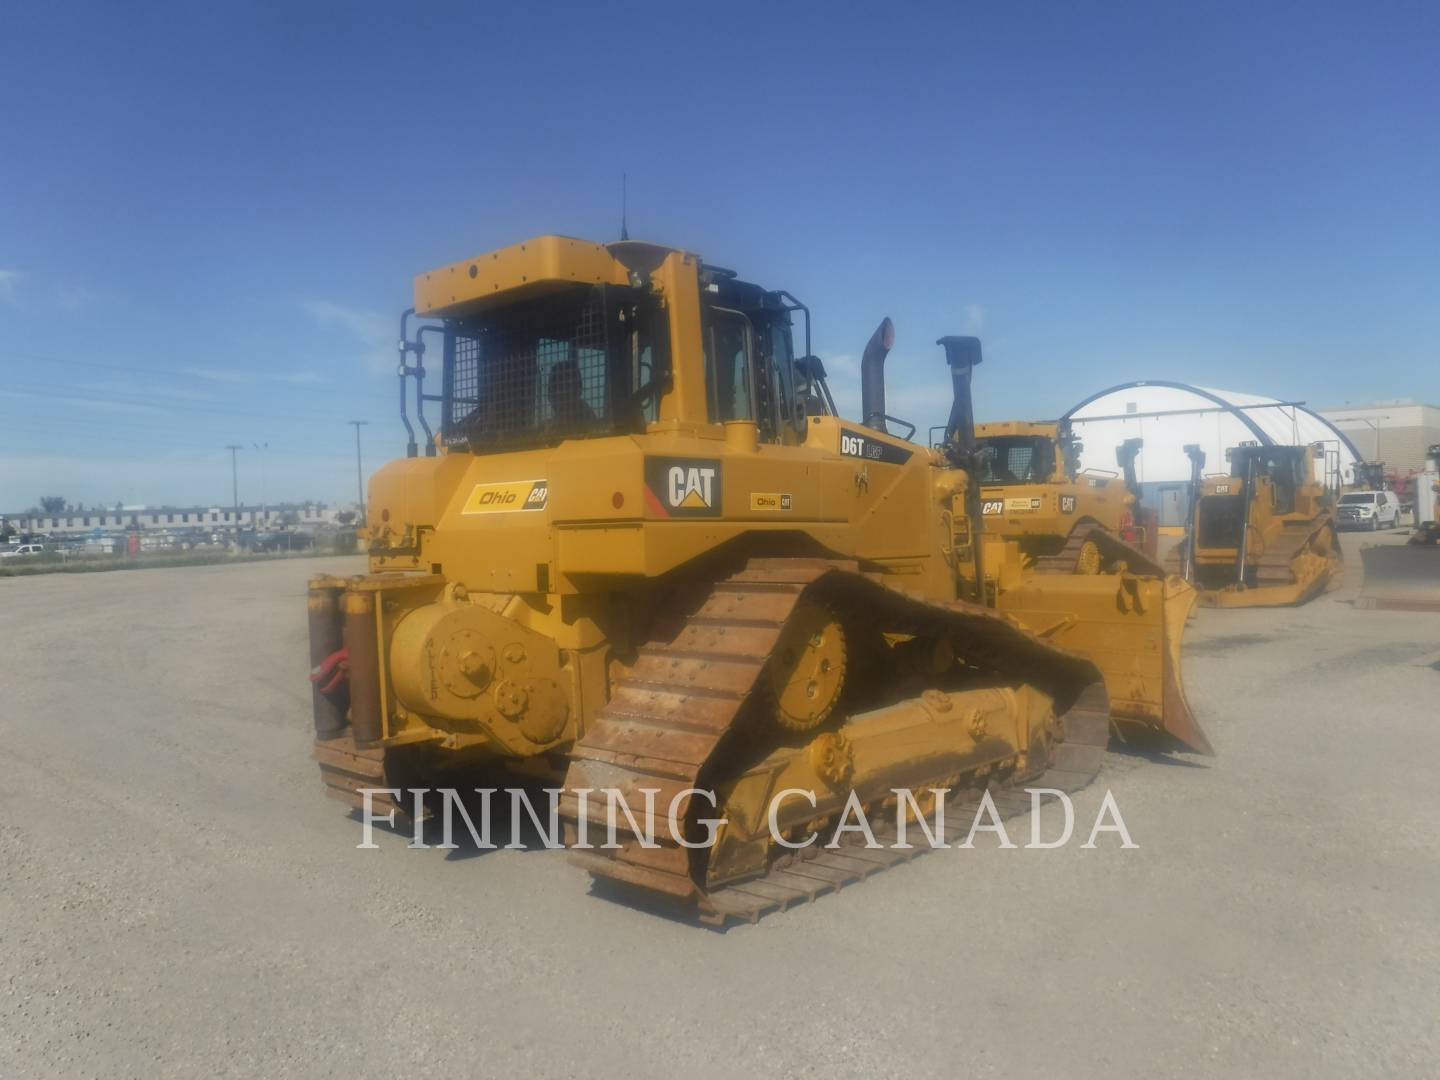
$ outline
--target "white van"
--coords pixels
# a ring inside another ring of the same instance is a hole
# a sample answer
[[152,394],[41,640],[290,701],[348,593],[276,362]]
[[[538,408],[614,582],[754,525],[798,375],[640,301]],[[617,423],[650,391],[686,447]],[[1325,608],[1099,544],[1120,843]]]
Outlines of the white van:
[[1399,528],[1401,511],[1397,495],[1392,491],[1345,492],[1340,498],[1336,513],[1338,524],[1343,528],[1367,529],[1374,532],[1382,528]]

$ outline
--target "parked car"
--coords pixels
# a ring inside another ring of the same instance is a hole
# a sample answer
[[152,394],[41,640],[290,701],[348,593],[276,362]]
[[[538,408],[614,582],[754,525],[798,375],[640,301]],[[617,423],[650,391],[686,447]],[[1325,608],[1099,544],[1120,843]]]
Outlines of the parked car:
[[1394,491],[1365,491],[1342,494],[1338,504],[1336,514],[1338,523],[1342,529],[1348,528],[1365,529],[1376,531],[1382,528],[1399,528],[1401,516],[1401,504]]
[[314,538],[311,534],[297,531],[277,531],[257,534],[249,542],[250,549],[255,552],[277,552],[305,550],[313,546]]
[[20,545],[10,550],[0,551],[0,558],[36,556],[44,553],[44,545],[36,543],[29,543]]

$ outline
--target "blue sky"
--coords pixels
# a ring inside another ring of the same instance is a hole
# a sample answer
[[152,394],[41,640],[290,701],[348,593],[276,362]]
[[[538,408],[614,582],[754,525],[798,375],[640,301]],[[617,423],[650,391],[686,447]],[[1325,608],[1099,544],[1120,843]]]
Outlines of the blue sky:
[[943,419],[949,391],[936,336],[979,332],[988,357],[976,380],[980,418],[1054,416],[1090,392],[1135,377],[1180,379],[1328,405],[1404,396],[1440,401],[1436,340],[1440,244],[1440,7],[1420,4],[946,4],[504,5],[501,4],[11,5],[0,50],[0,510],[23,509],[49,493],[85,502],[229,501],[229,443],[241,443],[241,499],[282,498],[354,499],[353,419],[365,419],[366,469],[403,451],[390,348],[414,273],[543,232],[615,238],[620,174],[629,172],[631,235],[687,248],[809,302],[843,401],[855,401],[853,359],[882,315],[894,317],[899,338],[889,366],[891,411],[925,426]]

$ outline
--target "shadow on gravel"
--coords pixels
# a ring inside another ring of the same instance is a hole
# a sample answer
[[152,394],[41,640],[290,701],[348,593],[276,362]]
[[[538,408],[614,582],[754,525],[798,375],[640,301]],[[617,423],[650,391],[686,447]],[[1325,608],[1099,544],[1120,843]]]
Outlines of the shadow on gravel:
[[[457,784],[461,805],[483,840],[486,815],[483,797],[473,792],[474,787],[497,787],[490,806],[488,839],[492,847],[479,846],[456,806],[451,808],[451,848],[442,848],[444,831],[439,800],[431,797],[427,804],[432,816],[421,825],[421,840],[432,849],[443,853],[446,862],[462,862],[500,850],[533,852],[560,851],[545,846],[545,840],[525,809],[520,807],[518,824],[505,788],[521,786],[513,776],[505,780],[475,783],[464,789]],[[680,903],[611,879],[591,878],[590,895],[597,900],[616,904],[702,932],[723,932],[745,923],[708,924],[700,921],[693,910]],[[374,824],[375,832],[399,838],[408,844],[415,838],[412,820],[397,815],[394,827],[378,819]],[[526,784],[523,789],[542,819],[550,806],[542,786]],[[576,885],[583,888],[584,871],[575,869]],[[364,819],[358,809],[349,815],[358,824]],[[591,838],[594,843],[603,842],[604,836]]]
[[[726,921],[720,924],[701,922],[695,912],[679,901],[672,902],[659,895],[607,878],[592,878],[590,884],[590,896],[598,900],[617,904],[656,918],[702,932],[721,933],[751,924],[744,921]],[[819,896],[816,901],[824,902],[828,896]]]
[[[425,806],[430,815],[419,827],[419,838],[426,847],[443,852],[446,861],[462,861],[504,850],[527,852],[557,850],[563,836],[558,825],[554,836],[555,846],[547,847],[545,838],[523,805],[513,806],[509,789],[524,790],[536,814],[543,820],[549,816],[550,803],[542,785],[522,784],[513,777],[455,785],[459,802],[450,806],[450,847],[446,847],[442,801],[433,791],[425,797]],[[379,818],[373,823],[376,832],[403,838],[409,845],[417,838],[413,819],[397,814],[394,827]],[[494,788],[488,807],[476,788]],[[358,824],[364,822],[360,810],[353,810],[349,816]]]
[[1184,655],[1222,655],[1240,649],[1264,644],[1272,639],[1266,635],[1246,633],[1225,636],[1201,641],[1191,642],[1187,641],[1184,645]]
[[1132,742],[1124,742],[1112,736],[1106,752],[1138,761],[1142,761],[1158,765],[1181,768],[1208,769],[1212,766],[1208,760],[1177,756],[1174,752],[1161,747],[1146,746],[1142,743]]

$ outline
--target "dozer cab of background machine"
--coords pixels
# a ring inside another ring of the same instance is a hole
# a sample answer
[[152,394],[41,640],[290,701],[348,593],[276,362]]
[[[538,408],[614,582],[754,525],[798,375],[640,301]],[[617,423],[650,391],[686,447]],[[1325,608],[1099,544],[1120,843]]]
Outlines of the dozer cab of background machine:
[[1387,490],[1391,485],[1384,462],[1356,461],[1352,473],[1352,481],[1346,490],[1371,491]]
[[1043,572],[1094,574],[1124,566],[1135,573],[1163,576],[1166,572],[1155,557],[1159,522],[1138,503],[1135,460],[1143,444],[1140,438],[1127,439],[1116,451],[1120,474],[1079,469],[1080,442],[1068,425],[1055,422],[1002,421],[976,424],[978,471],[982,492],[982,511],[986,532],[1015,540],[1027,565]]
[[1201,604],[1221,607],[1293,605],[1303,603],[1338,584],[1342,571],[1341,552],[1334,516],[1338,469],[1333,453],[1323,445],[1280,446],[1246,443],[1226,451],[1230,471],[1220,475],[1202,475],[1204,455],[1191,446],[1193,499],[1185,538],[1172,551],[1170,566],[1197,587]]
[[1427,468],[1415,476],[1414,501],[1414,527],[1406,545],[1368,545],[1360,548],[1365,580],[1356,606],[1372,609],[1425,611],[1440,611],[1440,520],[1440,443],[1427,448]]
[[[421,275],[402,325],[401,405],[412,404],[425,441],[372,476],[368,500],[369,574],[311,581],[310,614],[318,760],[330,789],[352,800],[361,787],[433,786],[446,772],[494,766],[566,783],[562,806],[572,834],[604,835],[607,798],[617,795],[636,813],[617,848],[573,853],[593,874],[686,902],[708,919],[753,915],[803,895],[796,879],[850,881],[856,866],[828,853],[798,867],[767,826],[767,799],[797,788],[815,796],[779,807],[774,827],[792,838],[837,817],[852,796],[868,809],[893,801],[892,787],[947,787],[953,796],[1045,779],[1070,789],[1094,777],[1110,727],[1208,753],[1179,685],[1179,636],[1185,613],[1166,609],[1164,583],[1124,574],[1025,580],[1011,548],[982,534],[969,389],[978,340],[945,339],[957,396],[943,449],[930,449],[889,432],[882,367],[894,333],[885,319],[864,355],[865,426],[837,416],[822,362],[810,354],[809,311],[785,291],[763,289],[681,250],[628,241],[607,245],[549,235]],[[425,349],[439,344],[443,359],[440,393],[425,389]],[[710,818],[725,820],[702,850],[684,847]],[[794,316],[804,318],[804,351],[794,348]],[[439,403],[439,430],[430,430],[425,404]],[[715,792],[716,809],[694,794]]]

